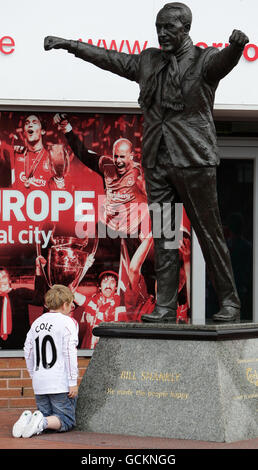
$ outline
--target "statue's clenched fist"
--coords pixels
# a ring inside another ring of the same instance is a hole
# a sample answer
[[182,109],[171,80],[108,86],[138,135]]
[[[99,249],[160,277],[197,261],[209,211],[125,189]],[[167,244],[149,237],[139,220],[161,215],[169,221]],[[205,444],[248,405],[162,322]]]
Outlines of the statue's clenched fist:
[[44,49],[47,51],[53,49],[67,49],[69,45],[70,41],[65,39],[53,36],[46,36],[44,40]]
[[243,32],[239,30],[233,30],[233,31],[229,39],[229,43],[231,44],[234,43],[238,45],[239,47],[243,47],[249,42],[249,38]]

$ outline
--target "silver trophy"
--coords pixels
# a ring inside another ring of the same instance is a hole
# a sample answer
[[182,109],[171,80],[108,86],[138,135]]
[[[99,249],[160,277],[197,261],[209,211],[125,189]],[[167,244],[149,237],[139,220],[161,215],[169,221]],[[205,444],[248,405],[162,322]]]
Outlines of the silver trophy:
[[49,149],[49,160],[50,168],[52,175],[48,185],[54,184],[57,189],[63,189],[65,186],[65,176],[69,173],[70,167],[70,162],[69,155],[65,147],[61,144],[52,144]]
[[[98,244],[98,238],[90,238],[87,236],[82,239],[71,236],[54,236],[55,229],[53,229],[51,239],[52,245],[48,247],[48,251],[45,265],[40,261],[42,273],[49,287],[51,287],[55,284],[61,284],[67,286],[74,292],[90,267],[93,263]],[[36,243],[37,255],[40,260],[42,256],[41,243]]]

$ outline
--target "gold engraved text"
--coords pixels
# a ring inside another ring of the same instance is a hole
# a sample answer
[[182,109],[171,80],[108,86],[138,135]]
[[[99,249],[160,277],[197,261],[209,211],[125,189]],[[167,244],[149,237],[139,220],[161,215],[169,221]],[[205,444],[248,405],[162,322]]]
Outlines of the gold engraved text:
[[152,372],[147,372],[143,371],[141,374],[141,380],[144,381],[148,381],[167,382],[175,382],[179,381],[181,374],[179,373],[172,373]]
[[239,359],[238,358],[237,363],[241,364],[242,363],[249,363],[258,362],[258,358],[248,358],[246,359]]
[[126,380],[134,380],[135,382],[136,378],[135,371],[122,371],[120,377],[121,379]]
[[247,368],[246,371],[246,377],[249,382],[257,386],[258,386],[258,375],[257,371],[251,368]]

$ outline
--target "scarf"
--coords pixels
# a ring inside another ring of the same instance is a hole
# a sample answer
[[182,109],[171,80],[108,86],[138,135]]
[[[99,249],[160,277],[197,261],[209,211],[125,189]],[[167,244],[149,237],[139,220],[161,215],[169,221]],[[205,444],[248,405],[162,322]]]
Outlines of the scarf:
[[138,101],[142,109],[145,110],[149,109],[152,103],[153,96],[157,87],[157,78],[160,72],[167,66],[167,70],[162,88],[161,106],[176,111],[182,111],[184,108],[184,104],[181,87],[178,61],[184,54],[190,50],[193,44],[191,38],[188,36],[181,46],[176,52],[175,54],[162,54],[161,65],[158,69],[158,71],[154,71],[152,75],[148,78],[148,82],[143,84]]
[[6,294],[1,296],[2,298],[2,307],[1,318],[0,331],[0,335],[1,339],[5,340],[9,337],[8,336],[12,331],[12,313],[11,309],[10,300],[8,294]]

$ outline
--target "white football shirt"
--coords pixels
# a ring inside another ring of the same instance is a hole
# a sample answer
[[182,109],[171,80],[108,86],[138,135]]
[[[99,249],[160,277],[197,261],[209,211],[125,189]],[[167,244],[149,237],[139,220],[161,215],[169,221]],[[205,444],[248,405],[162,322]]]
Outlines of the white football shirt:
[[47,312],[36,319],[31,326],[26,338],[24,348],[24,354],[28,370],[31,377],[34,391],[35,394],[47,394],[68,392],[70,386],[76,386],[78,374],[77,352],[78,338],[78,325],[76,321],[68,316],[58,312]]

